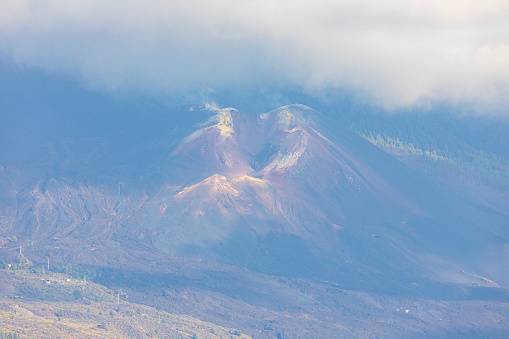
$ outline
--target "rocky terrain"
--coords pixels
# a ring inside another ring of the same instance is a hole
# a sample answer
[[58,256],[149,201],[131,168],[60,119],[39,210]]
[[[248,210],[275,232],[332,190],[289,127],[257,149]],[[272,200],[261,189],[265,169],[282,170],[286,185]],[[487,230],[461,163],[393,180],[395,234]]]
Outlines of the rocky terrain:
[[96,270],[98,274],[94,281],[127,292],[133,301],[240,330],[254,337],[312,337],[477,336],[481,335],[502,336],[508,333],[509,295],[509,216],[469,202],[444,185],[411,168],[334,121],[303,105],[290,105],[262,115],[204,105],[187,106],[143,122],[140,126],[99,138],[67,138],[63,142],[41,145],[36,156],[0,168],[0,250],[7,261],[19,250],[37,266],[50,262],[59,265],[72,264]]

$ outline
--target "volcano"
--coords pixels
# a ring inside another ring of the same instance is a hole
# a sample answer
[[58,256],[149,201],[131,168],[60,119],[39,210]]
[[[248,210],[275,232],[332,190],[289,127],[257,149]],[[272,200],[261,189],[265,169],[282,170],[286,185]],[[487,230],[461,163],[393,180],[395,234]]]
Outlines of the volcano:
[[309,108],[293,104],[263,115],[248,114],[232,109],[199,108],[194,107],[184,114],[201,115],[205,109],[209,114],[185,135],[157,167],[169,177],[172,185],[147,200],[129,225],[131,231],[155,234],[151,244],[160,251],[177,256],[199,257],[207,260],[244,266],[254,270],[275,274],[323,275],[329,279],[372,283],[389,278],[407,281],[426,279],[443,282],[464,282],[478,279],[464,272],[480,273],[477,268],[486,266],[476,260],[485,249],[506,244],[508,233],[501,225],[500,217],[475,209],[356,135]]
[[[429,296],[436,298],[461,299],[467,288],[493,288],[503,292],[509,285],[509,216],[466,202],[446,187],[412,169],[336,122],[306,106],[290,105],[265,114],[250,114],[231,108],[217,108],[209,105],[185,106],[172,114],[160,116],[140,127],[100,139],[67,140],[65,145],[39,153],[46,165],[41,169],[2,168],[2,234],[5,247],[23,246],[36,260],[46,258],[100,267],[136,270],[147,267],[147,258],[152,258],[155,272],[170,261],[190,260],[198,271],[218,267],[219,276],[235,266],[257,275],[302,279],[351,291],[389,295]],[[206,282],[203,290],[215,284]]]

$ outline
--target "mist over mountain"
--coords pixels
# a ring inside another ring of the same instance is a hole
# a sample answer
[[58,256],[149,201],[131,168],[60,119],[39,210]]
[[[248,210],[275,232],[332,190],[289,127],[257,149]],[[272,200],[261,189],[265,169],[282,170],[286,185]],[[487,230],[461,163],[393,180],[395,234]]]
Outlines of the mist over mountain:
[[291,338],[509,337],[509,38],[509,8],[506,1],[405,0],[313,1],[164,1],[156,0],[110,1],[86,0],[61,1],[0,0],[0,327],[0,337],[136,337],[145,336]]
[[[506,2],[497,0],[481,5],[475,1],[431,0],[424,3],[415,0],[378,2],[371,0],[352,2],[334,0],[289,2],[285,1],[260,2],[216,1],[174,1],[167,3],[156,0],[134,1],[127,3],[77,0],[73,2],[58,0],[40,6],[25,0],[16,2],[0,1],[0,53],[20,67],[35,68],[67,75],[80,80],[85,86],[102,92],[115,93],[134,91],[151,94],[194,96],[195,100],[222,92],[237,93],[238,98],[254,91],[274,100],[281,98],[290,90],[322,99],[327,92],[349,91],[378,107],[386,109],[407,109],[444,103],[464,106],[476,112],[506,115],[509,62],[507,31],[509,14]],[[222,105],[241,108],[230,102]]]
[[[2,96],[2,141],[0,180],[1,233],[2,257],[13,257],[21,245],[24,255],[35,263],[71,264],[99,271],[97,282],[127,291],[135,301],[237,328],[255,337],[277,337],[373,335],[386,331],[386,336],[507,333],[506,323],[489,321],[507,315],[509,244],[505,164],[507,160],[505,119],[423,115],[386,116],[369,110],[355,111],[355,105],[324,106],[326,115],[301,104],[287,105],[262,114],[210,104],[188,105],[172,108],[145,97],[113,98],[81,89],[67,80],[24,73],[29,78],[18,85],[2,84],[11,94]],[[394,322],[392,328],[381,328],[379,320]],[[479,305],[489,305],[490,312],[479,311]],[[425,139],[431,129],[436,132],[432,139]],[[482,176],[471,168],[483,168]],[[38,94],[31,101],[26,93]],[[483,166],[472,167],[470,160]]]

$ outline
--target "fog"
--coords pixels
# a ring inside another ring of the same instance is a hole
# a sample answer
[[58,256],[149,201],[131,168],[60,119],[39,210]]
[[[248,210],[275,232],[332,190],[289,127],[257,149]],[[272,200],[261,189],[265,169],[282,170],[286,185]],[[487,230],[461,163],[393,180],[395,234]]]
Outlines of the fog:
[[221,0],[169,1],[155,0],[141,1],[55,0],[42,2],[25,0],[15,1],[0,0],[0,52],[21,67],[39,69],[78,78],[87,88],[110,93],[124,93],[132,91],[159,95],[208,96],[223,92],[247,93],[255,91],[273,96],[276,91],[284,92],[290,89],[315,97],[339,91],[349,91],[365,101],[388,110],[428,106],[438,102],[474,106],[478,111],[501,112],[509,102],[509,4],[505,1],[404,1],[392,0],[381,3],[376,1],[241,1]]

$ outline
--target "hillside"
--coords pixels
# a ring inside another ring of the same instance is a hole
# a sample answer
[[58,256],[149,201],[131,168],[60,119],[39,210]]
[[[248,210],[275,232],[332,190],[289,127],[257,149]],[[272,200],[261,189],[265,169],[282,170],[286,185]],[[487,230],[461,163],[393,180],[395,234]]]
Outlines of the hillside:
[[36,274],[24,269],[8,270],[0,268],[0,333],[17,334],[19,338],[238,338],[248,338],[236,329],[229,329],[202,321],[188,316],[173,314],[154,308],[127,301],[128,295],[120,291],[113,291],[99,284],[75,278],[67,274],[47,272]]
[[[508,310],[509,217],[485,205],[473,204],[455,189],[376,146],[338,122],[304,105],[289,105],[261,115],[208,105],[185,106],[150,116],[121,131],[95,136],[76,136],[37,146],[36,157],[21,157],[0,169],[0,253],[12,261],[19,247],[38,271],[48,263],[81,280],[85,275],[111,290],[127,292],[130,302],[196,318],[228,328],[236,328],[253,337],[297,338],[302,337],[402,336],[507,333],[508,326],[503,319]],[[115,311],[111,295],[103,301],[90,297],[93,318],[88,318],[67,289],[62,300],[53,289],[54,305],[42,306],[55,312],[68,302],[76,306],[85,326],[95,326],[92,321],[105,321],[113,308],[112,330],[124,334],[123,314],[134,308]],[[136,318],[141,329],[127,329],[147,334],[152,323]],[[194,333],[182,326],[182,330],[162,326],[156,329]],[[146,310],[149,321],[158,312]],[[36,315],[33,306],[21,306]]]
[[509,208],[509,139],[509,118],[501,116],[465,115],[452,109],[438,107],[430,112],[397,113],[389,115],[363,108],[330,111],[330,115],[353,131],[410,166],[457,190],[463,197],[478,204],[485,205],[505,213]]

